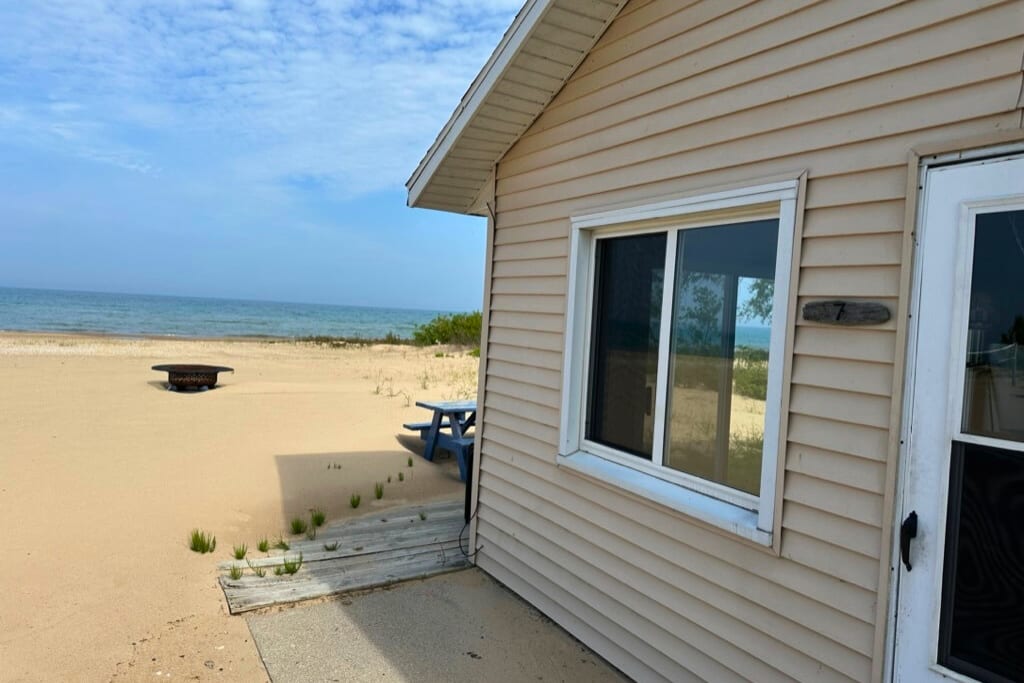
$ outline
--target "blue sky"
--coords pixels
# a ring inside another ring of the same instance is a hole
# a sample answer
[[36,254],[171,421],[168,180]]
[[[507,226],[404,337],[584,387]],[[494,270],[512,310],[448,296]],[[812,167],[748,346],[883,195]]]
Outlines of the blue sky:
[[0,3],[0,286],[56,288],[461,310],[480,308],[485,236],[484,220],[405,208],[405,182],[515,15],[522,0],[243,0],[227,1],[65,0],[55,2],[30,1]]

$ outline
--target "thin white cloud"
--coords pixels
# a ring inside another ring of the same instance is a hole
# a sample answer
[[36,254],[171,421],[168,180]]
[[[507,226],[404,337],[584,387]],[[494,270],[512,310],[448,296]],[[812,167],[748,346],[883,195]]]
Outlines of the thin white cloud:
[[511,21],[522,0],[432,0],[271,2],[263,0],[205,1],[69,0],[7,3],[0,7],[0,142],[36,145],[143,173],[185,162],[191,141],[204,146],[193,154],[213,156],[209,168],[234,174],[232,182],[287,186],[297,178],[316,179],[315,185],[341,197],[402,185]]

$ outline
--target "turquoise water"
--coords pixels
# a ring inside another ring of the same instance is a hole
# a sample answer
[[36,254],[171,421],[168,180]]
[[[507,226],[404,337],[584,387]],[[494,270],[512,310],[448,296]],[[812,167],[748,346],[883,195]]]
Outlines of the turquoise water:
[[762,326],[736,325],[735,345],[738,347],[744,346],[753,348],[768,349],[770,345],[770,328]]
[[409,339],[415,326],[428,322],[441,312],[421,310],[219,299],[8,288],[0,287],[0,330],[17,331],[81,332],[120,335],[146,335],[192,337],[273,337],[284,338],[319,335],[370,338],[381,338],[390,333]]

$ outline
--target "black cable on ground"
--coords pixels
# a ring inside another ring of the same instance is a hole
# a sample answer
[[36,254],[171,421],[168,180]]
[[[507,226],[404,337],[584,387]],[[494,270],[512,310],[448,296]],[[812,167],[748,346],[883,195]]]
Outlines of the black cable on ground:
[[461,530],[458,538],[460,551],[463,553],[464,557],[471,559],[481,550],[483,546],[480,546],[475,550],[471,554],[468,549],[463,547],[463,535],[469,527],[474,518],[476,517],[479,506],[479,498],[478,498],[469,519]]

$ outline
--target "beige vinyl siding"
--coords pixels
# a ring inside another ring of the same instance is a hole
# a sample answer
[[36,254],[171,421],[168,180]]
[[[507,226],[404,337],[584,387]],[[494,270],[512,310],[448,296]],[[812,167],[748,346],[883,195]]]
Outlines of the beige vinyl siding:
[[504,362],[491,356],[488,365],[488,377],[500,378],[532,385],[538,389],[558,392],[553,386],[557,385],[558,372],[532,366],[515,363]]
[[883,654],[876,645],[884,617],[888,548],[883,545],[886,481],[891,479],[890,442],[900,319],[869,328],[844,329],[798,320],[791,334],[793,354],[782,487],[781,541],[778,556],[676,513],[556,467],[571,215],[603,208],[808,172],[797,287],[798,304],[830,297],[884,302],[895,315],[902,296],[906,161],[912,147],[1021,126],[1024,2],[744,1],[687,2],[634,0],[627,4],[568,83],[497,166],[496,210],[480,465],[478,563],[629,674],[643,680],[878,680]]

